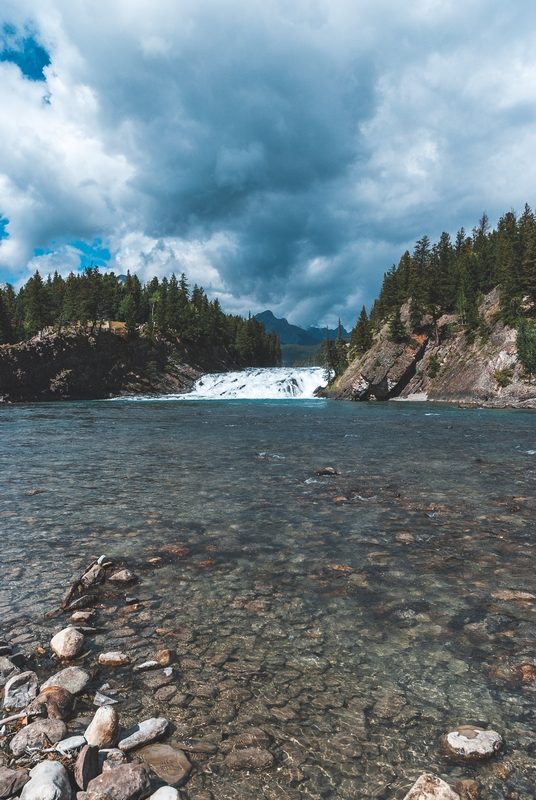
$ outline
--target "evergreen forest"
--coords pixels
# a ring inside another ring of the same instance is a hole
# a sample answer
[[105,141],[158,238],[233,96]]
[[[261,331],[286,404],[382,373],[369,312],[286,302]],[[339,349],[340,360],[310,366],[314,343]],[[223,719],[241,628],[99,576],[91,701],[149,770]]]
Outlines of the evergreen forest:
[[96,328],[106,320],[123,321],[129,337],[139,336],[140,328],[148,335],[167,334],[175,336],[185,343],[196,345],[207,351],[215,347],[224,347],[238,366],[279,366],[281,359],[281,347],[276,332],[265,333],[264,325],[251,316],[247,319],[223,312],[218,300],[209,300],[204,290],[196,285],[191,289],[184,274],[178,279],[174,274],[169,278],[154,278],[143,286],[136,275],[127,274],[126,278],[119,278],[113,273],[101,273],[98,268],[92,266],[77,274],[72,273],[65,279],[57,273],[44,280],[37,271],[17,293],[10,284],[4,284],[0,291],[0,344],[12,344],[27,340],[46,327],[52,326],[59,331],[71,326],[81,326],[82,331],[89,324]]
[[[462,227],[453,241],[448,233],[442,233],[437,243],[431,243],[426,235],[417,241],[412,253],[405,251],[397,265],[393,265],[385,274],[378,299],[374,303],[369,318],[364,306],[352,332],[348,356],[350,360],[366,352],[371,347],[373,335],[385,323],[389,322],[388,337],[395,342],[403,342],[411,333],[420,331],[426,317],[430,327],[430,319],[437,340],[437,322],[444,313],[455,314],[464,333],[467,344],[472,344],[478,334],[484,341],[489,335],[489,328],[479,313],[479,306],[484,295],[497,287],[500,291],[500,304],[496,319],[518,329],[518,356],[529,373],[536,373],[536,216],[527,204],[521,214],[510,211],[501,217],[495,229],[491,228],[488,217],[485,213],[469,235]],[[402,322],[400,315],[401,306],[409,302],[409,327]]]

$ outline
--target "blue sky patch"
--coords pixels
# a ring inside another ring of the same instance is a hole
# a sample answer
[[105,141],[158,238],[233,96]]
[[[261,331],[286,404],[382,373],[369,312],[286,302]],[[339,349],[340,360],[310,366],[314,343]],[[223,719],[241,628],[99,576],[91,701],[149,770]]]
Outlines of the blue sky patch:
[[0,214],[0,240],[8,237],[9,233],[6,229],[6,228],[9,223],[9,219],[8,219],[4,217]]
[[81,240],[70,241],[68,245],[81,251],[80,260],[80,271],[90,266],[108,268],[107,262],[111,259],[111,254],[108,248],[102,246],[102,239],[96,238],[91,245]]
[[43,69],[51,63],[49,55],[45,49],[36,39],[34,33],[27,29],[21,35],[13,25],[5,24],[0,35],[0,61],[15,63],[26,78],[35,81],[45,81]]

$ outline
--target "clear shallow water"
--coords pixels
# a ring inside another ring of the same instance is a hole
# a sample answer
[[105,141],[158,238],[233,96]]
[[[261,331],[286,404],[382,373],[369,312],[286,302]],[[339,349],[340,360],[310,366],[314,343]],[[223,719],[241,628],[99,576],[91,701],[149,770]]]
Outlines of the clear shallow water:
[[[44,646],[59,623],[42,615],[58,605],[73,573],[103,551],[141,577],[133,591],[141,606],[129,611],[123,591],[106,588],[98,614],[105,632],[88,640],[90,665],[101,650],[124,649],[142,659],[167,646],[177,650],[178,690],[195,698],[186,708],[146,687],[128,671],[95,676],[123,689],[120,716],[125,723],[143,716],[165,715],[178,726],[178,733],[207,736],[221,746],[217,756],[197,757],[198,769],[185,788],[191,799],[210,789],[217,798],[401,798],[421,771],[429,770],[453,780],[470,776],[483,782],[485,798],[532,799],[536,782],[536,661],[535,601],[510,599],[517,590],[536,594],[534,575],[536,458],[536,418],[531,412],[471,411],[433,404],[355,404],[320,401],[183,401],[111,402],[14,406],[0,409],[2,576],[0,587],[0,631],[27,653]],[[474,766],[448,763],[439,753],[439,738],[451,726],[467,722],[488,724],[505,735],[507,750],[492,762]],[[269,736],[276,768],[260,775],[228,772],[223,763],[227,738],[259,724]],[[35,669],[49,675],[54,666],[41,659]],[[338,476],[316,475],[326,465],[336,468]]]

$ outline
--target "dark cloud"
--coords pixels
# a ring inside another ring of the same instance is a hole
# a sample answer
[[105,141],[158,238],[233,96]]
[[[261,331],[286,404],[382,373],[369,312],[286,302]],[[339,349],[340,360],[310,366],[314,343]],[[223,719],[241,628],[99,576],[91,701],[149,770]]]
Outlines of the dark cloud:
[[536,10],[518,1],[470,0],[463,6],[438,0],[414,0],[407,5],[385,0],[373,4],[359,0],[225,0],[130,0],[95,0],[90,4],[69,0],[21,0],[16,6],[7,0],[5,22],[33,32],[31,42],[52,60],[40,68],[47,80],[46,95],[6,63],[1,84],[5,120],[0,122],[0,210],[10,221],[0,248],[1,277],[82,263],[96,241],[110,252],[109,264],[122,273],[129,267],[142,277],[182,270],[221,297],[229,310],[258,312],[266,307],[298,324],[353,323],[363,302],[371,304],[384,272],[416,238],[474,225],[485,208],[493,220],[505,210],[531,202],[536,170],[531,157],[536,144],[533,45]]

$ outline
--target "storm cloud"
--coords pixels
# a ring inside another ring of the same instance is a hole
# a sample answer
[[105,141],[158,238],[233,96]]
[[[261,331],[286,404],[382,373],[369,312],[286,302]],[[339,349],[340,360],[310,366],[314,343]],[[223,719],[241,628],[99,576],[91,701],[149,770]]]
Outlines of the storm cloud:
[[534,201],[536,116],[536,10],[520,2],[419,0],[403,4],[389,0],[187,0],[39,0],[2,3],[3,45],[0,67],[0,216],[8,220],[0,246],[0,277],[17,283],[36,270],[67,272],[91,261],[119,272],[134,271],[143,279],[183,271],[222,301],[225,310],[255,313],[268,307],[297,324],[354,323],[362,303],[371,304],[384,272],[417,237],[474,226],[484,210],[494,222],[502,212]]

